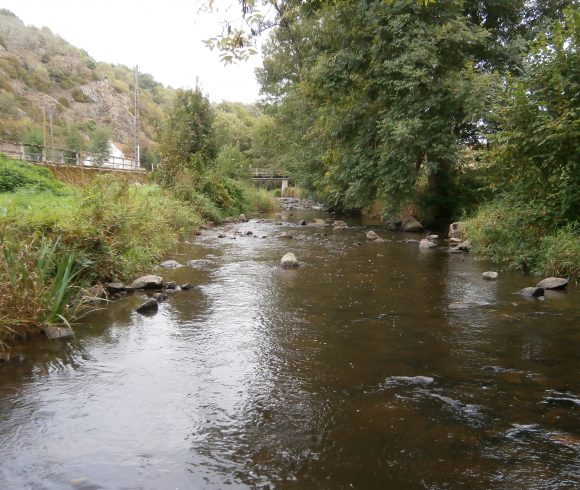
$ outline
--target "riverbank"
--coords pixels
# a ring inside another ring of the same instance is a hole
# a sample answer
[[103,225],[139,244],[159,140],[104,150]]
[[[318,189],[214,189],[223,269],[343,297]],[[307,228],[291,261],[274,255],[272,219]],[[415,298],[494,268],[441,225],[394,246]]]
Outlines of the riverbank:
[[94,283],[127,279],[145,270],[168,253],[208,221],[219,222],[231,214],[270,210],[276,202],[265,192],[230,180],[219,188],[219,200],[210,193],[189,189],[187,199],[172,190],[164,189],[156,184],[133,184],[112,175],[100,175],[82,188],[60,182],[46,169],[0,156],[0,312],[0,354],[7,351],[8,345],[16,339],[41,332],[45,325],[73,322],[82,312],[83,296],[87,299],[87,289]]

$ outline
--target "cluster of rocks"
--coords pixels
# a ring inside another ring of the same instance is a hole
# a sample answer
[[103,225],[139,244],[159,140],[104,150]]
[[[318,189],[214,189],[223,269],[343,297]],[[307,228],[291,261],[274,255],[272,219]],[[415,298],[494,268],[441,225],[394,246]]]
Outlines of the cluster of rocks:
[[323,204],[307,199],[288,197],[280,197],[278,201],[280,208],[286,211],[295,210],[323,210]]

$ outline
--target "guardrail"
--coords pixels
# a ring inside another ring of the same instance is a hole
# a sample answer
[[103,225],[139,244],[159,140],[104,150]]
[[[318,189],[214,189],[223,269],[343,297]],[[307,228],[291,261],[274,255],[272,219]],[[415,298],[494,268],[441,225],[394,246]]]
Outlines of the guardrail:
[[276,180],[291,179],[290,175],[287,171],[278,169],[254,168],[250,168],[251,178],[256,179],[262,179]]
[[39,164],[65,165],[116,170],[146,172],[135,160],[111,155],[101,163],[96,162],[93,153],[80,151],[25,143],[0,140],[0,153],[3,153],[12,158]]

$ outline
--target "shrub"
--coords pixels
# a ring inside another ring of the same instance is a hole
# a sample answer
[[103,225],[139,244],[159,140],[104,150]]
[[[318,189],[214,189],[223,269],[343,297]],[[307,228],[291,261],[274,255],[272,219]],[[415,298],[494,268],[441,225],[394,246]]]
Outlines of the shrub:
[[66,187],[61,182],[57,181],[48,169],[23,162],[8,159],[5,155],[0,154],[0,192],[14,192],[20,190],[25,190],[28,192],[39,192],[48,191],[57,195],[64,195],[68,192]]

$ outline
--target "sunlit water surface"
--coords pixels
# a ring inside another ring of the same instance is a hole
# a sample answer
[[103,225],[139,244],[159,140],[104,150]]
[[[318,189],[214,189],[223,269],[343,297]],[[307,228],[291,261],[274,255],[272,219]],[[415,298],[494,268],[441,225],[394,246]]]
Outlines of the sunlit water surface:
[[[194,263],[175,271],[160,272],[166,279],[192,283],[197,288],[172,294],[155,316],[146,317],[133,312],[145,295],[140,293],[122,299],[91,316],[72,341],[39,340],[19,347],[20,359],[0,366],[0,489],[127,489],[254,488],[327,489],[485,488],[526,489],[578,488],[580,477],[580,294],[574,287],[563,293],[552,292],[544,301],[524,298],[513,293],[539,279],[501,272],[498,282],[483,281],[481,273],[491,267],[468,257],[399,242],[410,237],[351,220],[349,231],[299,227],[299,212],[281,226],[274,221],[243,223],[228,230],[226,238],[217,238],[222,229],[208,231],[170,257]],[[293,250],[302,264],[298,270],[282,270],[277,264],[285,252]],[[368,244],[364,237],[370,227],[392,242]],[[274,237],[284,231],[294,234],[292,241]],[[229,238],[237,230],[254,234]]]

